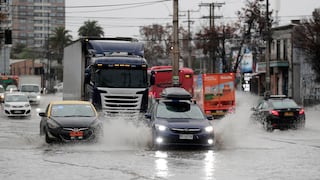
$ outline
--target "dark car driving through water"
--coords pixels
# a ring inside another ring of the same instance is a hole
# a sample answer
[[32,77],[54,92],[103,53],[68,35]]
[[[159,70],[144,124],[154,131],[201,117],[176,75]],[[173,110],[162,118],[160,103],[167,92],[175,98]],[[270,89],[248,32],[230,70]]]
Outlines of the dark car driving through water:
[[171,146],[190,146],[213,147],[215,142],[215,139],[213,127],[209,120],[212,120],[212,116],[206,116],[198,105],[191,100],[191,94],[184,89],[175,87],[171,87],[163,90],[161,97],[154,102],[149,110],[145,115],[146,118],[149,119],[150,126],[152,130],[152,144],[154,149]]
[[40,135],[45,136],[45,140],[47,143],[51,143],[55,141],[59,142],[82,141],[96,141],[102,134],[102,124],[98,117],[97,112],[92,103],[85,101],[53,101],[48,104],[45,112],[40,112],[39,115],[41,116],[40,129]]
[[291,128],[296,129],[305,127],[305,113],[304,108],[300,107],[294,100],[287,97],[283,95],[271,95],[271,96],[263,99],[259,101],[258,105],[252,108],[253,114],[252,112],[251,119],[257,121],[263,124],[264,130],[271,131],[275,129],[286,129]]

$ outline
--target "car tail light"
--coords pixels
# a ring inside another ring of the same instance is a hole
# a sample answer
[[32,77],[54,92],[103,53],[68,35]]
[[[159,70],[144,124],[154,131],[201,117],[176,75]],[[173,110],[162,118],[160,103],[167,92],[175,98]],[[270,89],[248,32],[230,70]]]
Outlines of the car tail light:
[[301,110],[300,108],[299,115],[303,115],[305,113],[303,107]]
[[275,110],[271,110],[270,113],[275,116],[279,116],[279,112]]

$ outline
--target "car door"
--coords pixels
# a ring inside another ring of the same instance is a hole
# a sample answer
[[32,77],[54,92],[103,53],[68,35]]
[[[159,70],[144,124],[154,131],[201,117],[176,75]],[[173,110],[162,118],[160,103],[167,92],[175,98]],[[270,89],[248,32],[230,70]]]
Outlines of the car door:
[[252,112],[253,111],[250,117],[252,120],[260,121],[260,111],[262,107],[263,101],[259,101],[259,102],[256,106],[252,108]]
[[264,122],[267,118],[268,114],[269,116],[269,111],[270,107],[268,102],[267,101],[263,101],[259,109],[259,115],[258,115],[261,122]]
[[254,114],[255,119],[260,122],[263,122],[265,118],[268,107],[268,103],[264,100],[260,101],[260,102],[255,109],[253,114]]

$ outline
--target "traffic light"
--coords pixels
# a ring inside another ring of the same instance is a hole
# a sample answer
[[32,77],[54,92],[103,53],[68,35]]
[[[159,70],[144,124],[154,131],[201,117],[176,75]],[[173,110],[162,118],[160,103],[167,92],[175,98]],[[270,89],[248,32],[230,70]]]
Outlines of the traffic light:
[[12,30],[6,29],[5,32],[5,44],[12,44]]

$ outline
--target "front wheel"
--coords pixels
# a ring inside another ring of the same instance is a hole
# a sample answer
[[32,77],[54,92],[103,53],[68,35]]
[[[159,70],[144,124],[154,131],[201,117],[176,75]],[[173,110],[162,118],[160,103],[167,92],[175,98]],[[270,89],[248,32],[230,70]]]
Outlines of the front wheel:
[[45,135],[45,139],[46,143],[51,144],[53,142],[52,138],[51,140],[48,134],[48,132],[46,132]]
[[263,121],[263,125],[264,129],[268,132],[272,132],[273,131],[273,127],[270,121]]

